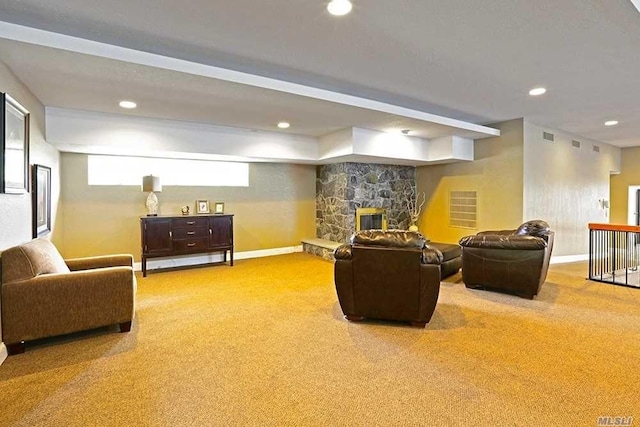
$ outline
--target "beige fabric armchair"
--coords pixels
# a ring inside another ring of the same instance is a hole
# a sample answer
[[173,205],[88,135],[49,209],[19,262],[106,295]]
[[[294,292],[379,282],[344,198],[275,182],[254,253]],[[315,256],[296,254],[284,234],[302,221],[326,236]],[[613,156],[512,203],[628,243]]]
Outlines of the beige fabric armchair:
[[30,242],[9,249],[1,253],[2,277],[1,293],[2,301],[2,337],[10,354],[22,353],[25,349],[25,341],[70,333],[119,323],[120,332],[129,332],[134,314],[136,281],[132,266],[134,261],[131,255],[118,255],[64,260],[52,243],[45,239],[36,239]]

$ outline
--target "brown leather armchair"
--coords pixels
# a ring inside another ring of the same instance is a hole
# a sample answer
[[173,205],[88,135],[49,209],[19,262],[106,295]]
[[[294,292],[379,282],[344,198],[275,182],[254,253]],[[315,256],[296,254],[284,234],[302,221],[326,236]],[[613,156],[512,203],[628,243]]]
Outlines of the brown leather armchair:
[[335,284],[340,305],[346,318],[351,321],[358,321],[367,318],[410,322],[414,326],[424,327],[430,320],[435,309],[439,293],[440,283],[440,264],[442,260],[442,253],[428,246],[420,233],[396,230],[363,230],[355,233],[351,238],[351,244],[344,244],[335,250]]
[[484,231],[472,236],[463,237],[459,243],[462,248],[462,278],[467,288],[478,289],[498,290],[518,295],[523,298],[532,299],[539,291],[546,278],[553,246],[554,233],[546,222],[539,220],[524,222],[517,230]]

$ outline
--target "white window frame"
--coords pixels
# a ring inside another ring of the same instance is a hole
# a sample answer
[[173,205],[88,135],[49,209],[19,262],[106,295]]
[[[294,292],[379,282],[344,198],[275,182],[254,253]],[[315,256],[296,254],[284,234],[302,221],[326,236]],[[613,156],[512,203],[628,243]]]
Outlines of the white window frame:
[[88,155],[88,185],[120,185],[124,186],[133,185],[140,186],[142,182],[142,177],[148,175],[160,176],[162,186],[214,186],[249,187],[249,164],[242,162],[228,162],[200,160],[122,156]]

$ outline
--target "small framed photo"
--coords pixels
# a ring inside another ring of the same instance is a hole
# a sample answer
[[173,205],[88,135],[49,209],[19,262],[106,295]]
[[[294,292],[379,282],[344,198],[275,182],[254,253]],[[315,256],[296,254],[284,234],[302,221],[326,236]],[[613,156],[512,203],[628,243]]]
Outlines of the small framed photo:
[[210,213],[210,208],[209,201],[207,200],[197,200],[196,203],[196,212],[197,214],[201,214]]
[[214,213],[217,214],[223,214],[224,212],[224,203],[222,202],[215,202],[214,209]]

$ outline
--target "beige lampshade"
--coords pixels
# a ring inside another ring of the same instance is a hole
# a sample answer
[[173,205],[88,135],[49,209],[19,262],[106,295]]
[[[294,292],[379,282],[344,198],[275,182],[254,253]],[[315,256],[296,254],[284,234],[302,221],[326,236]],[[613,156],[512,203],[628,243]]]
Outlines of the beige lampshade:
[[157,176],[150,175],[146,176],[143,176],[142,187],[142,192],[162,192],[162,187],[160,183],[160,178]]

